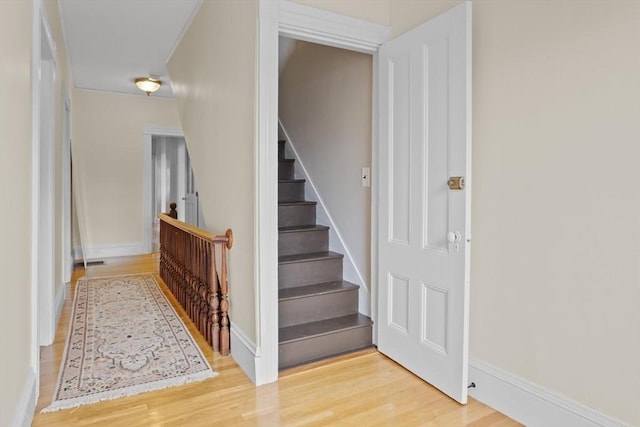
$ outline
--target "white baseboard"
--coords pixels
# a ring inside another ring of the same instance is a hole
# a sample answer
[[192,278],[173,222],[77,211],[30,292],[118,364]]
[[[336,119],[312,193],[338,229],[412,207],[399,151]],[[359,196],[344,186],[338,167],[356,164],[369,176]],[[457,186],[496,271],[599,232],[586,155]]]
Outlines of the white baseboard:
[[514,419],[519,422],[531,427],[539,426],[588,427],[604,426],[609,427],[622,427],[627,425],[586,406],[550,391],[519,377],[500,370],[483,362],[472,359],[469,365],[469,383],[473,382],[476,386],[470,389],[469,394],[474,398]]
[[278,373],[277,369],[272,369],[271,361],[259,350],[253,340],[247,337],[245,333],[232,322],[231,323],[230,337],[231,341],[231,355],[236,362],[255,385],[258,386],[274,382],[278,380]]
[[68,284],[63,283],[58,286],[58,290],[55,296],[54,315],[56,330],[61,315],[64,303],[66,297],[66,293]]
[[236,362],[250,379],[254,383],[256,383],[256,344],[246,336],[242,330],[235,325],[233,321],[231,321],[230,336],[231,355]]
[[353,258],[347,244],[335,223],[325,204],[323,199],[296,150],[294,144],[288,134],[281,121],[279,119],[279,134],[282,134],[287,142],[285,149],[287,156],[293,157],[296,161],[294,165],[296,175],[304,178],[309,186],[305,186],[306,199],[317,202],[316,215],[318,224],[325,224],[329,226],[329,250],[344,254],[343,265],[343,275],[344,279],[355,284],[359,285],[358,296],[358,308],[360,313],[369,316],[371,315],[371,297],[369,291],[369,285],[365,282],[364,277]]
[[36,379],[34,371],[30,369],[20,394],[10,426],[13,427],[27,427],[31,426],[35,410],[37,394],[36,393]]
[[[88,261],[95,260],[100,260],[105,258],[116,257],[139,255],[147,253],[145,242],[138,242],[136,243],[129,243],[106,245],[86,247],[84,248],[84,252]],[[73,253],[74,260],[82,259],[83,248],[75,247]]]

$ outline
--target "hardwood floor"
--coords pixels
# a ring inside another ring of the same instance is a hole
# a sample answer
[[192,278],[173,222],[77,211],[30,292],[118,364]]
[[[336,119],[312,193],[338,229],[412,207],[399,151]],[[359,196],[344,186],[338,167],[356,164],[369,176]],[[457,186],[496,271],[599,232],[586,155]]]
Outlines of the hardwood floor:
[[[215,378],[182,386],[45,414],[38,413],[50,403],[66,338],[72,299],[69,290],[54,344],[41,350],[41,371],[40,394],[32,426],[214,426],[450,426],[503,427],[520,425],[514,421],[473,399],[466,405],[460,405],[411,374],[389,359],[372,349],[281,372],[278,383],[255,387],[231,357],[221,357],[212,351],[177,304],[157,275],[159,282],[213,367],[220,374]],[[157,271],[158,255],[151,255],[108,260],[109,264],[74,270],[72,290],[76,280],[84,275],[88,277]]]

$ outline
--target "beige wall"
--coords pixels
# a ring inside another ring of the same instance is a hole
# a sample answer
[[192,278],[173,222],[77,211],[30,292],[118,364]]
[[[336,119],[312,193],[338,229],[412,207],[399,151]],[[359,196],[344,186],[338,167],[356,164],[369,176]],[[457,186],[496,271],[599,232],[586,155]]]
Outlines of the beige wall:
[[257,1],[205,1],[187,32],[169,62],[168,66],[181,120],[199,191],[202,211],[207,228],[213,233],[222,233],[227,227],[234,230],[234,245],[230,255],[230,318],[248,337],[255,340],[256,333],[254,252],[255,248],[255,148],[256,80]]
[[356,18],[384,25],[389,25],[389,5],[393,0],[292,0],[292,2],[301,4]]
[[371,190],[361,186],[360,174],[362,166],[371,166],[372,56],[306,42],[298,42],[280,76],[279,89],[279,116],[297,151],[353,257],[368,287],[370,282],[370,262]]
[[31,308],[30,301],[31,265],[31,164],[32,158],[31,107],[31,83],[32,3],[20,0],[0,2],[0,93],[0,179],[2,192],[0,198],[5,204],[0,213],[3,225],[0,229],[0,270],[2,274],[0,305],[0,322],[4,325],[0,337],[2,348],[0,355],[0,425],[10,425],[15,416],[17,402],[27,383],[30,368],[31,350]]
[[74,90],[72,96],[72,144],[75,160],[79,166],[82,193],[76,202],[85,218],[87,242],[83,242],[85,246],[95,248],[111,246],[140,244],[144,241],[143,210],[143,140],[145,127],[181,128],[174,100],[150,96]]
[[[638,45],[640,38],[640,1],[502,1],[494,0],[473,2],[473,198],[472,213],[473,243],[471,285],[471,356],[631,424],[640,425],[640,363],[640,198],[636,185],[640,142],[640,71]],[[397,36],[457,2],[391,1],[391,32]]]

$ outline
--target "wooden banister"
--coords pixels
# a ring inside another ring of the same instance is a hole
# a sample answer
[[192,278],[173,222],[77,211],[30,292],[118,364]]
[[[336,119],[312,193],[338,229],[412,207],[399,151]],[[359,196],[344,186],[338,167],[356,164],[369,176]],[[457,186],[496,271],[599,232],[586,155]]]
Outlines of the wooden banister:
[[161,213],[157,216],[160,220],[160,275],[198,329],[205,337],[214,350],[226,357],[230,351],[229,317],[227,251],[233,246],[233,234],[230,228],[222,235],[215,235]]

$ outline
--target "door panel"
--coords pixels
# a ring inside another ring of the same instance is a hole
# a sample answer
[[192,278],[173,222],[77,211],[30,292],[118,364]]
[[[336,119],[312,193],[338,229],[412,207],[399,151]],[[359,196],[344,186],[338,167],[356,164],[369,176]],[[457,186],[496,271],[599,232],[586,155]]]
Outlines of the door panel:
[[390,113],[395,119],[390,133],[389,148],[389,214],[391,223],[390,232],[391,230],[390,240],[409,245],[410,197],[410,156],[409,133],[410,129],[409,106],[406,101],[409,97],[411,92],[410,80],[409,59],[406,55],[389,59],[389,81],[395,84],[389,84],[389,101],[391,109]]
[[[469,266],[470,222],[470,108],[471,83],[470,62],[470,3],[465,3],[401,36],[384,44],[379,50],[380,163],[378,253],[379,301],[378,344],[381,351],[459,402],[467,403]],[[461,190],[450,189],[447,183],[451,176],[463,176],[467,185]]]

